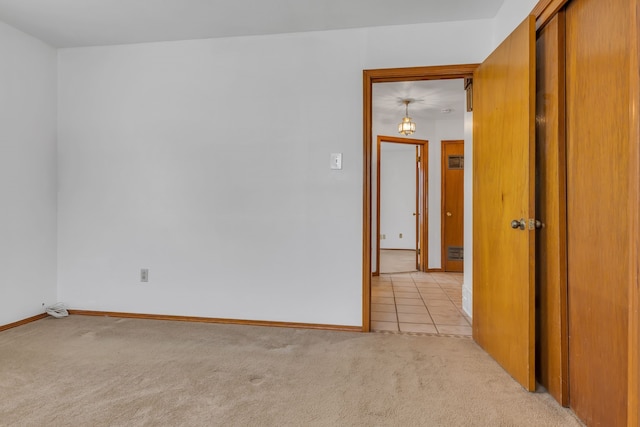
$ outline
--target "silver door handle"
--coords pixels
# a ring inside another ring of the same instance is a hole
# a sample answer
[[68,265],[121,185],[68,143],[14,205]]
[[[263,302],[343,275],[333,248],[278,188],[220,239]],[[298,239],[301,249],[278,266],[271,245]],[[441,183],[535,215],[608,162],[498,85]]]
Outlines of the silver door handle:
[[516,229],[525,230],[526,228],[526,221],[525,219],[521,219],[519,220],[515,219],[511,221],[511,228]]

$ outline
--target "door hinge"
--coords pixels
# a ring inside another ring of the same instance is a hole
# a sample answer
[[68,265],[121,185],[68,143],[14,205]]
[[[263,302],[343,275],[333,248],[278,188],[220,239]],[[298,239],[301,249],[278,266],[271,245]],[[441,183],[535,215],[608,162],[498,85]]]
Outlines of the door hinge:
[[471,78],[465,78],[464,83],[464,88],[466,92],[466,111],[468,112],[472,112],[473,110],[473,79]]
[[417,156],[416,161],[419,163],[421,161],[421,157],[419,156]]
[[420,255],[421,254],[421,250],[419,249],[417,249],[417,255]]

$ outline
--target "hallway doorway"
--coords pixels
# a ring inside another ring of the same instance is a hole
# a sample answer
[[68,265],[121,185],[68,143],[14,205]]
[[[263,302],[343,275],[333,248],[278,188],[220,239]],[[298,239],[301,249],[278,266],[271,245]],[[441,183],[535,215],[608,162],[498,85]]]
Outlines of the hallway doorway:
[[[426,190],[428,183],[428,155],[429,145],[427,140],[386,136],[378,136],[376,148],[376,189],[375,254],[376,264],[374,275],[381,273],[425,271],[427,267],[427,248],[428,224]],[[409,255],[413,255],[413,262],[407,259]]]
[[[364,101],[364,128],[363,149],[364,153],[363,176],[363,292],[362,313],[363,331],[371,331],[372,278],[378,262],[376,255],[376,230],[374,226],[377,217],[374,208],[376,202],[375,163],[374,135],[387,133],[374,128],[373,95],[374,83],[411,82],[440,80],[445,81],[456,79],[463,81],[460,88],[462,93],[472,88],[471,81],[477,64],[463,64],[459,65],[388,69],[368,70],[363,71],[364,83],[363,97]],[[436,249],[429,254],[437,259],[426,259],[426,270],[441,271],[441,241],[440,214],[441,210],[440,189],[436,191],[427,191],[427,198],[432,197],[436,199],[433,203],[429,200],[429,206],[436,206],[437,221],[432,222],[438,225],[433,242],[426,242],[427,246],[433,243]],[[463,281],[460,274],[462,286],[462,306],[471,313],[471,281],[469,276]],[[464,118],[464,140],[472,132],[466,127],[468,117],[470,124],[470,112]],[[432,102],[438,97],[429,95],[429,100],[422,100],[425,107],[434,108],[427,102]],[[426,140],[462,139],[460,138],[440,138],[435,137]],[[465,263],[471,262],[472,254],[467,253]],[[444,114],[450,112],[446,107],[439,110]],[[433,159],[440,162],[439,143],[438,154]],[[413,112],[420,104],[412,102]],[[388,102],[398,102],[392,96]],[[466,246],[470,246],[470,242],[466,242]],[[416,286],[416,290],[420,295],[420,291]],[[393,113],[394,121],[397,114]]]

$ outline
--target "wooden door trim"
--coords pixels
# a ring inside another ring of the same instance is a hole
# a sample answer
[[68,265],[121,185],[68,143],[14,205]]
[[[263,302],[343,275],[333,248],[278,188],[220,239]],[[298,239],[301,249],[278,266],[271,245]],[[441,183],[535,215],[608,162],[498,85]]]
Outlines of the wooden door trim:
[[438,66],[363,70],[363,198],[362,265],[362,315],[363,323],[362,328],[363,332],[370,332],[371,276],[371,253],[372,247],[371,238],[372,208],[371,204],[372,198],[372,184],[371,180],[372,164],[372,83],[407,81],[455,79],[473,78],[473,72],[479,64],[461,64]]
[[538,30],[551,20],[561,9],[561,8],[571,0],[540,0],[536,5],[532,11],[531,14],[535,16],[536,20],[536,30]]
[[630,202],[631,209],[629,226],[630,236],[636,236],[630,241],[629,314],[628,371],[628,404],[627,425],[631,427],[640,425],[640,272],[640,169],[640,55],[640,0],[630,1],[629,17],[631,22],[629,70],[630,88],[629,112],[630,116],[630,151],[629,180]]
[[446,161],[444,155],[444,146],[448,143],[462,143],[464,148],[464,140],[442,140],[441,143],[441,201],[440,205],[441,223],[441,270],[446,272],[445,263],[446,259],[445,240],[445,226],[444,228],[445,220],[445,170]]
[[[381,142],[411,145],[418,145],[422,147],[422,152],[420,162],[420,166],[423,172],[423,188],[426,189],[428,184],[428,140],[424,140],[391,136],[377,135],[376,190],[376,266],[374,275],[380,274],[380,194],[381,176],[380,172],[381,168]],[[423,214],[419,220],[421,229],[425,238],[421,240],[422,236],[417,236],[421,241],[420,264],[426,272],[427,249],[423,243],[427,241],[428,231],[428,215],[425,215],[427,204],[426,197],[423,196],[420,202]],[[417,187],[415,191],[420,191]]]

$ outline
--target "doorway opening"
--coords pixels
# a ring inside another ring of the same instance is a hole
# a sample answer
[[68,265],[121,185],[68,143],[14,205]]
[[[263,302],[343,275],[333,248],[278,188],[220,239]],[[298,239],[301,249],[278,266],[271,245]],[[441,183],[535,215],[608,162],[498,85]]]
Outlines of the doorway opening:
[[386,136],[377,136],[376,153],[376,230],[374,234],[376,243],[376,266],[373,274],[422,271],[426,270],[427,250],[426,246],[428,225],[426,191],[428,183],[428,141],[424,140]]
[[[410,82],[432,80],[464,79],[470,82],[477,64],[464,64],[460,65],[369,70],[363,71],[364,85],[363,89],[364,103],[364,109],[363,150],[364,154],[363,181],[363,291],[362,313],[363,319],[363,331],[367,332],[371,330],[371,304],[373,267],[378,261],[373,258],[377,255],[373,250],[375,241],[374,236],[379,231],[372,229],[374,216],[373,203],[375,195],[373,191],[374,187],[373,177],[373,135],[379,132],[374,133],[373,125],[374,121],[373,114],[373,84],[391,82]],[[426,265],[428,269],[428,259]]]

